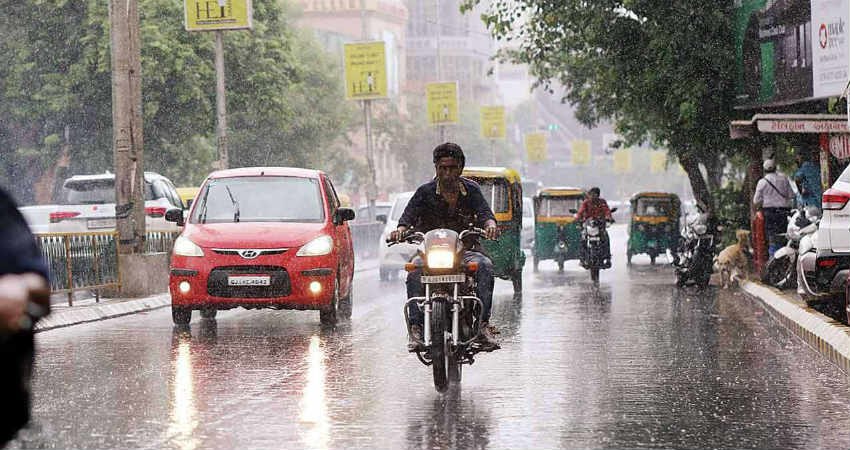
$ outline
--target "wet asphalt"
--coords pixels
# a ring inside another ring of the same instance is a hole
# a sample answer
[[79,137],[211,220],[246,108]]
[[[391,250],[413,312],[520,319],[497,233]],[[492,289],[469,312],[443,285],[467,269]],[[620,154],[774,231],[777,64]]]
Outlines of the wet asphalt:
[[320,328],[317,311],[220,311],[217,320],[202,320],[196,312],[189,327],[174,327],[168,309],[39,333],[32,424],[9,448],[275,448],[487,449],[548,448],[850,448],[850,378],[785,330],[755,300],[734,291],[675,289],[672,270],[663,257],[652,267],[647,256],[637,256],[632,267],[625,267],[625,229],[613,228],[614,269],[603,271],[598,291],[591,286],[588,273],[571,261],[560,274],[552,261],[544,262],[536,275],[526,265],[524,297],[514,299],[510,282],[497,280],[492,322],[500,328],[501,351],[478,356],[474,365],[464,367],[462,387],[441,395],[433,389],[430,369],[406,352],[406,332],[402,321],[403,281],[379,282],[376,270],[357,273],[352,322],[333,329]]

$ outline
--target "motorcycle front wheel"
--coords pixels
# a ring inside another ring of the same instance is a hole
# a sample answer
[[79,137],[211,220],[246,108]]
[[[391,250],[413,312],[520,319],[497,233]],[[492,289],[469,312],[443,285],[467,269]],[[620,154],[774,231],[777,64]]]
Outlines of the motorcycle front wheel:
[[433,373],[434,385],[438,392],[443,392],[447,390],[450,381],[460,381],[460,366],[457,362],[457,358],[455,353],[451,351],[451,342],[449,336],[450,319],[448,308],[446,303],[442,301],[436,301],[432,303],[431,325],[431,356]]
[[591,267],[590,270],[591,279],[594,284],[598,284],[599,282],[599,273],[600,269],[596,267]]

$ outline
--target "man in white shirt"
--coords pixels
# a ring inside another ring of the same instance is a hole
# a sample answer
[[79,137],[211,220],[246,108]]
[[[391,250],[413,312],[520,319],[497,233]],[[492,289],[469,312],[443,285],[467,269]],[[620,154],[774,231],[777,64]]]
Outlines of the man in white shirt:
[[768,243],[769,256],[773,256],[774,252],[783,244],[778,234],[786,232],[788,218],[792,201],[795,197],[789,178],[783,174],[776,172],[776,163],[772,158],[764,161],[763,166],[765,174],[758,182],[753,200],[754,205],[762,210],[765,221],[765,233]]

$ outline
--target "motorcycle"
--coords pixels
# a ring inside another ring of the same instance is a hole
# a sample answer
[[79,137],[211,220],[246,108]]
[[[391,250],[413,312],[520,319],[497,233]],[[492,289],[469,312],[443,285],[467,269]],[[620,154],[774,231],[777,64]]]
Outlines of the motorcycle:
[[389,246],[405,242],[418,244],[419,262],[408,263],[404,268],[409,272],[422,268],[421,282],[425,291],[425,296],[409,298],[403,309],[409,337],[411,332],[407,306],[413,304],[424,312],[423,341],[416,353],[419,360],[426,366],[432,366],[434,384],[437,391],[445,392],[451,384],[460,384],[462,376],[462,365],[474,363],[476,353],[493,351],[499,347],[484,347],[478,342],[483,311],[483,303],[477,296],[477,287],[473,273],[479,269],[476,262],[463,263],[463,254],[466,249],[465,238],[485,237],[485,230],[473,226],[459,233],[449,229],[436,229],[425,233],[409,230],[396,241],[386,240]]
[[[580,264],[590,271],[591,279],[594,284],[598,284],[599,280],[599,273],[600,269],[607,269],[611,267],[611,258],[609,246],[609,239],[606,229],[608,220],[601,218],[590,218],[583,221],[581,235],[581,241],[582,249],[580,253]],[[612,214],[617,211],[617,207],[610,210]]]
[[568,258],[568,252],[566,224],[558,225],[556,238],[557,238],[553,251],[555,259],[557,263],[559,272],[563,272],[565,262]]
[[811,236],[817,231],[820,218],[818,207],[807,207],[795,210],[788,222],[785,236],[787,240],[787,244],[775,252],[765,265],[761,278],[763,282],[781,289],[797,287],[797,274],[798,256],[806,252],[799,253],[801,242],[806,238],[805,245],[807,252],[815,247],[811,241]]
[[713,272],[713,261],[715,254],[715,233],[723,229],[723,225],[710,225],[709,215],[701,210],[699,212],[691,215],[686,222],[673,264],[676,272],[676,285],[682,287],[690,284],[694,284],[701,288],[707,287]]

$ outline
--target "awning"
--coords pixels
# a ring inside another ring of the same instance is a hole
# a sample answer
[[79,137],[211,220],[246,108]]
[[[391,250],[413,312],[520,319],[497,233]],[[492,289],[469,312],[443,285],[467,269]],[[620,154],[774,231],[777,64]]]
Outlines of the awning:
[[748,138],[760,133],[846,133],[850,132],[846,115],[812,114],[756,114],[749,120],[731,121],[730,126],[730,138],[735,139]]

